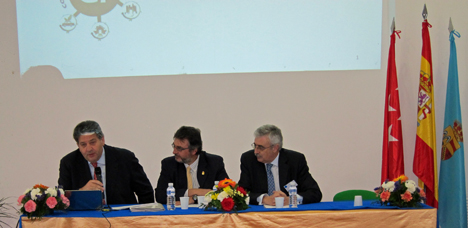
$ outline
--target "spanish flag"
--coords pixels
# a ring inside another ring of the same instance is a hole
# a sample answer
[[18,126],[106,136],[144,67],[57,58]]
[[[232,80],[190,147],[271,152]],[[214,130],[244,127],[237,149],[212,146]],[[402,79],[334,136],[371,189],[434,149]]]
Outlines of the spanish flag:
[[429,28],[431,27],[426,18],[422,24],[422,52],[421,61],[420,80],[418,96],[417,134],[416,138],[415,151],[413,163],[413,171],[418,178],[420,187],[423,188],[426,194],[427,198],[426,204],[436,208],[438,207],[438,192],[437,169],[436,141],[435,120],[434,94],[432,68],[431,46],[430,41]]

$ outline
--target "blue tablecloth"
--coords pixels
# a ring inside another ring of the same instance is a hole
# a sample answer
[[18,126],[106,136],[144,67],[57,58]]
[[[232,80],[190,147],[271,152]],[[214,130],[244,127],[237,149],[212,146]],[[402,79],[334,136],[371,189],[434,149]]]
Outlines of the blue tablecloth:
[[[250,208],[246,210],[240,211],[237,213],[260,212],[267,212],[290,211],[322,210],[345,210],[368,209],[399,209],[398,207],[388,206],[381,206],[379,202],[364,200],[362,205],[364,206],[354,207],[354,201],[325,202],[311,204],[299,205],[298,208],[284,208],[280,209],[272,208],[265,208],[264,206],[250,205]],[[223,213],[216,211],[207,211],[194,207],[190,207],[186,211],[179,208],[173,211],[168,211],[168,210],[156,212],[132,212],[128,209],[124,210],[104,212],[105,211],[55,211],[54,214],[45,217],[102,217],[103,213],[107,217],[143,216],[173,215],[183,215],[188,214],[192,215],[203,214],[210,214]],[[416,208],[402,208],[405,209],[431,209],[432,207],[423,204],[422,207]],[[123,205],[114,205],[118,207]]]

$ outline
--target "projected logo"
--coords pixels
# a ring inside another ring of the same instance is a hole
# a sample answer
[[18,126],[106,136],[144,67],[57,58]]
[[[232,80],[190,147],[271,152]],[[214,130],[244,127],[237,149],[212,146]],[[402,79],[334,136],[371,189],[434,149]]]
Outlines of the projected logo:
[[[68,33],[74,29],[77,25],[77,21],[76,17],[81,14],[93,17],[97,17],[97,23],[94,24],[91,29],[91,35],[96,39],[100,40],[106,37],[109,33],[109,27],[106,23],[102,21],[102,16],[108,13],[114,9],[118,4],[122,9],[122,16],[130,21],[138,17],[140,13],[140,6],[135,2],[131,1],[124,4],[119,0],[70,0],[71,5],[77,10],[74,14],[68,14],[62,17],[60,28]],[[66,4],[61,5],[66,9]]]

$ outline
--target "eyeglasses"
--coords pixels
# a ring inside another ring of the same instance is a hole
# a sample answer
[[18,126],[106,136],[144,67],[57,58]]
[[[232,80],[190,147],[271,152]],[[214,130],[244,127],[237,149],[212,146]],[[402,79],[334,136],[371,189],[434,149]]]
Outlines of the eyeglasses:
[[184,148],[179,146],[175,146],[173,142],[172,144],[172,148],[178,150],[176,151],[181,152],[187,149],[190,149],[188,148]]
[[275,145],[268,146],[270,147],[265,147],[261,145],[257,145],[254,143],[251,144],[251,145],[253,149],[256,149],[260,151],[264,151],[264,150],[272,147]]

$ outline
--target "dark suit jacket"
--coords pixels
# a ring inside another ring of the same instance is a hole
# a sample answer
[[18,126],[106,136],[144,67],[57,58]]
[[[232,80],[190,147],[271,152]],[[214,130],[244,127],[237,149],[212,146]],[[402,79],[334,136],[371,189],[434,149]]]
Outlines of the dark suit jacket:
[[[280,150],[278,163],[279,169],[279,178],[281,191],[289,195],[284,186],[294,179],[298,185],[298,194],[303,197],[303,204],[321,202],[322,194],[318,185],[309,172],[309,170],[304,154],[290,150],[284,149]],[[238,184],[250,192],[250,204],[258,204],[257,199],[260,195],[268,192],[268,187],[266,169],[264,163],[258,162],[253,149],[242,154],[241,159],[241,176]]]
[[[127,204],[146,203],[150,203],[154,202],[153,189],[149,180],[134,154],[128,150],[104,145],[106,166],[106,188],[107,204]],[[63,186],[64,190],[77,190],[85,186],[88,181],[94,178],[90,171],[88,163],[78,149],[61,158],[60,164],[58,184]],[[135,196],[135,192],[138,197],[138,203]]]
[[[178,163],[173,155],[162,160],[161,165],[161,172],[158,181],[157,188],[155,189],[156,201],[163,204],[166,204],[167,198],[166,191],[169,183],[173,183],[176,191],[176,200],[177,200],[184,195],[187,189],[187,182],[186,169],[183,163]],[[220,156],[207,153],[205,151],[201,151],[198,158],[199,160],[197,171],[197,178],[200,188],[212,189],[214,182],[229,178],[225,169],[223,158]]]

